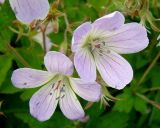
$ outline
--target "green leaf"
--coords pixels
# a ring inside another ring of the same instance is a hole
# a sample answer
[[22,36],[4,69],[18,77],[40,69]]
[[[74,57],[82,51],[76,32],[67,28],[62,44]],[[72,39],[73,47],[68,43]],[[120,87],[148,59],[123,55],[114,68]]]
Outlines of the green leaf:
[[7,54],[5,55],[1,55],[0,58],[0,63],[1,61],[0,66],[1,70],[0,71],[0,87],[6,78],[8,72],[11,67],[12,63],[12,56]]
[[13,86],[13,84],[11,82],[11,76],[12,72],[10,69],[9,72],[7,74],[5,81],[3,82],[1,87],[0,88],[0,92],[4,94],[12,94],[16,92],[21,91],[21,89],[19,89]]
[[134,106],[135,110],[136,110],[142,113],[143,114],[147,114],[147,105],[146,101],[143,100],[136,96],[134,100]]
[[0,34],[0,51],[4,51],[2,52],[6,51],[7,43],[9,43],[13,34],[9,29],[8,27],[12,25],[12,20],[13,22],[14,17],[13,13],[9,5],[8,1],[6,1],[3,5],[1,9],[0,10],[0,19],[1,17],[0,22],[0,31],[1,29]]
[[28,89],[24,90],[24,91],[20,96],[20,98],[24,101],[25,101],[29,100],[32,96],[38,89],[36,88],[32,88],[34,89],[30,89],[26,90]]
[[131,90],[130,90],[126,88],[124,91],[125,92],[121,94],[116,97],[121,100],[117,101],[116,100],[115,107],[114,105],[113,110],[117,110],[121,112],[124,112],[129,113],[133,107],[134,103],[134,96],[132,94]]
[[[127,128],[128,123],[127,123],[129,119],[129,115],[125,113],[119,112],[110,112],[105,115],[101,117],[97,118],[96,122],[94,126],[94,128],[122,128]],[[88,126],[87,128],[93,128],[93,127]]]

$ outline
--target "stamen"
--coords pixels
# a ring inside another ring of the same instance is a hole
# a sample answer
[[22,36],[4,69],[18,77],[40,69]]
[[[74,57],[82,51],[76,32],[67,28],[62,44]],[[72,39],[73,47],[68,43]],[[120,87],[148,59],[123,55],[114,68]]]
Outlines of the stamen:
[[60,79],[57,84],[57,87],[54,89],[57,90],[59,88],[61,81]]
[[62,95],[61,99],[63,99],[65,96],[66,95]]
[[102,53],[104,52],[100,49],[99,52]]
[[62,87],[60,91],[61,92],[65,92],[64,87]]
[[107,50],[107,54],[110,54],[111,51],[109,50]]
[[102,45],[99,44],[95,45],[95,48],[100,48],[100,46]]
[[60,98],[61,97],[57,97],[56,100],[59,100]]
[[103,56],[104,55],[99,53],[99,56]]
[[102,42],[102,43],[105,47],[105,43],[107,42],[103,41]]

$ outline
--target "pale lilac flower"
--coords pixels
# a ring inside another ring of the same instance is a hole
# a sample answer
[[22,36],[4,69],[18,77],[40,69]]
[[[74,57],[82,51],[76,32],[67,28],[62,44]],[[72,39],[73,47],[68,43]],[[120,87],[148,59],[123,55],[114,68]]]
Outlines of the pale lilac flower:
[[71,75],[73,72],[73,64],[70,59],[65,56],[64,54],[57,52],[48,52],[45,57],[44,59],[44,63],[48,71],[44,71],[27,68],[21,68],[14,71],[11,79],[13,84],[17,87],[20,88],[32,88],[43,86],[33,95],[29,102],[31,115],[36,118],[40,121],[44,121],[49,119],[51,117],[55,110],[58,103],[59,101],[60,108],[65,116],[70,119],[73,120],[80,119],[84,117],[85,115],[83,109],[78,100],[74,92],[75,92],[81,97],[87,100],[92,102],[97,101],[100,99],[101,93],[101,87],[98,83],[94,82],[87,82],[83,80],[75,78],[72,78]]
[[34,20],[41,20],[45,19],[49,11],[49,4],[48,0],[9,0],[11,7],[15,14],[17,19],[22,22],[28,24],[29,24]]
[[102,17],[98,19],[91,24],[90,22],[86,22],[79,26],[74,32],[72,40],[72,51],[75,52],[74,61],[75,66],[77,71],[82,79],[94,81],[96,78],[96,66],[104,81],[111,87],[118,89],[124,88],[132,79],[133,75],[133,71],[129,63],[123,58],[118,54],[124,54],[135,53],[140,51],[147,47],[148,43],[149,43],[146,30],[144,27],[137,23],[130,23],[124,24],[125,18],[120,12],[116,11],[108,15]]

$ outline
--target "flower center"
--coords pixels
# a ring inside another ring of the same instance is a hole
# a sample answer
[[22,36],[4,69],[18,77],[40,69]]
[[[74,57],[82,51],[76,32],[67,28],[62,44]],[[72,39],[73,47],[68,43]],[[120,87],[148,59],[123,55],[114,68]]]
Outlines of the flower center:
[[103,56],[104,52],[105,53],[109,54],[110,52],[109,48],[108,50],[107,47],[106,42],[104,40],[100,39],[96,38],[98,39],[94,39],[90,45],[91,52],[94,53],[99,54],[97,55]]

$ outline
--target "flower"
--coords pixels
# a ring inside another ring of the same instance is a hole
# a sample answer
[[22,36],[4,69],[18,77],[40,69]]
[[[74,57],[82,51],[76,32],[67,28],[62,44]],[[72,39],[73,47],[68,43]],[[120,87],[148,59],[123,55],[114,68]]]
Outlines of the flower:
[[103,79],[109,86],[113,88],[120,89],[124,88],[127,84],[131,82],[133,75],[133,71],[129,63],[123,58],[118,54],[124,54],[135,53],[140,51],[147,47],[149,41],[147,35],[146,29],[138,23],[130,23],[124,24],[125,18],[120,12],[116,11],[108,15],[102,17],[98,19],[91,24],[90,22],[86,22],[79,26],[74,32],[72,40],[72,51],[75,52],[74,60],[74,64],[77,71],[82,79],[94,81],[96,78],[96,67],[100,74]]
[[22,22],[28,24],[29,24],[34,20],[41,20],[45,19],[49,11],[49,4],[48,0],[9,0],[10,4],[11,7],[15,14],[17,19]]
[[39,87],[43,85],[45,85],[37,91],[32,97],[29,102],[30,110],[31,115],[36,118],[40,121],[44,121],[49,119],[51,117],[55,110],[58,103],[59,101],[60,108],[65,116],[70,119],[73,120],[80,119],[84,117],[85,115],[81,105],[80,104],[74,92],[75,92],[81,97],[87,100],[92,102],[97,101],[100,99],[101,93],[101,87],[98,83],[94,82],[87,82],[83,80],[75,78],[72,78],[71,75],[73,72],[73,64],[70,59],[65,56],[64,54],[57,52],[49,51],[44,58],[44,63],[48,71],[44,71],[27,68],[21,68],[14,71],[12,75],[11,80],[13,84],[14,85],[19,88],[32,88]]

